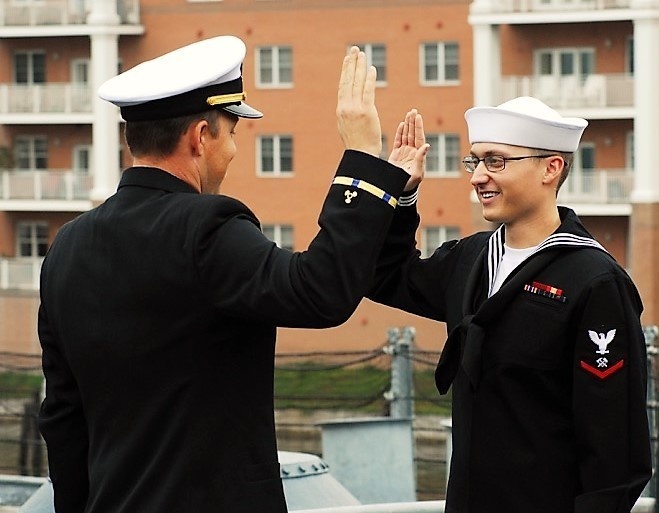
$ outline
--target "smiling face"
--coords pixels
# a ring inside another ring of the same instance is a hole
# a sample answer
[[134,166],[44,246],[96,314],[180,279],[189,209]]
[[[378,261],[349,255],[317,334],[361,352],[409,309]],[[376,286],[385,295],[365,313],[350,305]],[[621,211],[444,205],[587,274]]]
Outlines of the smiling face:
[[[505,169],[497,172],[488,171],[484,163],[480,162],[471,176],[470,181],[481,204],[483,217],[490,222],[505,223],[507,227],[525,223],[533,224],[539,219],[556,209],[555,200],[555,183],[553,183],[553,171],[548,174],[548,170],[559,164],[562,168],[562,160],[560,156],[505,161]],[[478,158],[497,155],[506,158],[545,154],[536,150],[509,145],[490,143],[474,143],[471,148],[471,154]]]

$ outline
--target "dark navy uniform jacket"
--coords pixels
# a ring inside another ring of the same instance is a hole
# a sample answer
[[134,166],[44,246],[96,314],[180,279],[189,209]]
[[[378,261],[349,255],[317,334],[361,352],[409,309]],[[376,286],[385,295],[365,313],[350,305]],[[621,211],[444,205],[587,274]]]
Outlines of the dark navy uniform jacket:
[[389,238],[381,255],[376,286],[369,296],[376,301],[446,323],[449,336],[436,371],[437,388],[444,394],[453,385],[452,427],[453,449],[447,495],[447,513],[628,513],[651,476],[651,455],[646,410],[646,358],[644,338],[639,320],[643,305],[629,276],[588,233],[572,210],[560,208],[562,224],[550,238],[506,279],[499,291],[487,297],[503,247],[504,231],[486,232],[443,244],[431,257],[423,260],[415,249],[414,235],[419,222],[415,207],[398,208]]
[[286,510],[277,457],[273,408],[273,384],[275,336],[277,326],[319,328],[339,325],[353,313],[373,279],[375,262],[395,211],[394,204],[409,177],[403,170],[361,152],[346,151],[319,217],[320,231],[305,252],[284,251],[263,236],[255,215],[239,201],[222,195],[200,195],[188,185],[160,169],[132,167],[124,172],[117,193],[98,207],[62,227],[43,262],[39,326],[47,393],[40,414],[40,427],[47,444],[57,513],[179,513],[202,512],[231,513],[282,513]]

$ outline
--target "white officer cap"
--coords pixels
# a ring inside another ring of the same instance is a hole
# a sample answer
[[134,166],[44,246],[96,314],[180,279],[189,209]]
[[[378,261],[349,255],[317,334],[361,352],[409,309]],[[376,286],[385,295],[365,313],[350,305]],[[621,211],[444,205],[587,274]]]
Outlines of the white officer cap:
[[122,116],[127,121],[139,121],[163,119],[198,113],[217,107],[240,117],[259,118],[264,114],[244,103],[246,95],[243,89],[241,69],[246,52],[245,43],[235,36],[219,36],[188,45],[138,65],[106,81],[98,90],[99,97],[120,107]]
[[580,139],[588,123],[584,118],[565,118],[538,99],[530,97],[519,97],[495,107],[475,107],[467,110],[464,115],[468,125],[469,139],[470,143],[484,142],[497,143],[563,152],[573,152],[577,150]]

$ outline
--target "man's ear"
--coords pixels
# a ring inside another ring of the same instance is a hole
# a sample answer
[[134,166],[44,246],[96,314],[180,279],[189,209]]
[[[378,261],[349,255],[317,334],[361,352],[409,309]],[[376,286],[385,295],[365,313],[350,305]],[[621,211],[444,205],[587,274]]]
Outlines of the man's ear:
[[565,165],[565,163],[562,157],[557,155],[550,157],[546,158],[546,165],[543,177],[543,183],[548,184],[556,183],[557,180],[559,180]]
[[204,140],[207,135],[208,137],[208,122],[205,120],[199,120],[196,122],[191,124],[185,134],[188,142],[188,145],[193,156],[202,156],[204,149]]

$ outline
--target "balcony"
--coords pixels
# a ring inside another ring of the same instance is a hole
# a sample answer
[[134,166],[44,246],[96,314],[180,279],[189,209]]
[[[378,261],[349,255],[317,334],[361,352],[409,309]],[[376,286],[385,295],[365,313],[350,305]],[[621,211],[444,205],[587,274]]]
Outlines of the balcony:
[[558,77],[545,75],[539,76],[506,76],[502,78],[500,103],[518,96],[533,96],[539,98],[549,105],[558,110],[576,109],[616,109],[631,110],[634,106],[634,79],[632,74],[592,74],[584,77],[576,76],[568,76]]
[[[88,11],[87,5],[91,0],[76,2],[72,2],[68,0],[25,0],[21,1],[11,0],[0,0],[0,27],[49,26],[82,25],[86,23]],[[118,0],[116,4],[121,24],[135,25],[139,23],[139,0]]]
[[571,11],[601,11],[615,9],[629,8],[632,0],[500,0],[492,2],[492,13],[532,13],[536,12],[551,13],[563,13]]
[[0,84],[0,115],[15,114],[92,114],[93,99],[92,92],[88,84],[80,83],[46,83],[42,84]]
[[626,169],[601,169],[579,170],[574,169],[560,190],[558,197],[559,202],[564,204],[615,205],[626,205],[630,203],[630,198],[633,187],[633,171]]
[[89,210],[94,205],[90,195],[93,187],[93,176],[84,172],[65,170],[23,170],[19,171],[6,171],[0,172],[0,211],[18,211],[31,212],[36,211],[43,212],[47,211],[60,212],[83,212]]
[[31,258],[0,258],[0,290],[39,290],[39,285],[40,273],[43,257],[33,257]]

